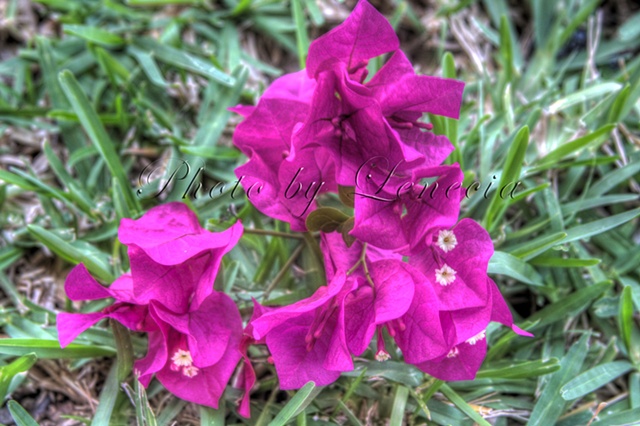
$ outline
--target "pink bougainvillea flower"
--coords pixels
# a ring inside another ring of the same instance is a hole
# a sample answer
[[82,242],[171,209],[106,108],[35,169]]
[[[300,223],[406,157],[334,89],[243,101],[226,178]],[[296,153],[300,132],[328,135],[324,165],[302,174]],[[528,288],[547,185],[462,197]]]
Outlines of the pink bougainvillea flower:
[[100,320],[111,317],[133,331],[149,333],[149,341],[147,355],[135,363],[135,369],[142,384],[147,386],[155,373],[160,382],[172,393],[186,400],[217,408],[218,400],[241,358],[240,345],[242,330],[242,321],[237,307],[227,295],[217,292],[211,293],[198,307],[184,314],[176,314],[154,299],[147,304],[135,304],[131,275],[123,275],[108,288],[102,286],[93,279],[83,265],[77,265],[68,276],[64,286],[71,300],[94,300],[113,297],[117,302],[97,313],[59,313],[57,317],[58,336],[61,346],[65,347],[81,333]]
[[[346,273],[352,269],[361,259],[365,247],[362,241],[357,240],[348,248],[341,234],[335,232],[333,233],[322,233],[320,244],[324,259],[324,264],[328,282],[338,273]],[[402,260],[402,255],[392,251],[380,249],[373,245],[368,245],[365,252],[365,256],[368,263],[384,260]]]
[[[354,355],[359,356],[365,351],[377,330],[387,326],[391,331],[397,321],[406,314],[414,298],[415,284],[409,269],[414,269],[407,264],[397,260],[382,260],[376,262],[372,262],[368,267],[370,282],[364,277],[360,276],[360,285],[354,292],[350,293],[345,303],[347,340],[350,350]],[[385,352],[381,345],[379,356],[384,356]],[[429,326],[435,328],[438,324],[432,324]]]
[[420,163],[424,161],[424,157],[414,150],[403,144],[384,118],[381,107],[366,87],[349,79],[343,64],[336,64],[336,68],[324,71],[318,76],[316,89],[309,113],[304,123],[294,135],[293,143],[296,147],[317,149],[321,147],[327,150],[336,167],[336,180],[339,185],[353,186],[358,168],[370,158],[379,156],[386,158],[393,164],[400,163],[403,168],[409,168],[413,162]]
[[[373,157],[384,158],[398,172],[409,172],[417,166],[428,167],[440,164],[453,148],[446,138],[426,131],[431,126],[418,121],[425,112],[453,117],[459,115],[463,83],[453,80],[416,75],[403,53],[399,51],[399,41],[388,21],[367,2],[361,0],[345,22],[313,42],[310,47],[306,70],[280,77],[265,91],[256,107],[237,106],[233,110],[246,117],[234,132],[234,144],[249,157],[249,162],[235,170],[249,199],[265,215],[291,223],[293,230],[304,231],[305,216],[314,209],[316,196],[324,192],[335,192],[338,185],[353,186],[359,168]],[[388,52],[395,52],[390,60],[369,83],[365,83],[368,60]]]
[[529,337],[535,336],[531,333],[521,329],[513,323],[513,318],[510,311],[495,282],[489,278],[487,278],[489,288],[490,288],[492,299],[492,304],[491,321],[497,322],[511,328],[518,335]]
[[58,337],[61,347],[65,347],[84,331],[101,320],[107,318],[111,318],[136,331],[148,331],[157,329],[154,323],[148,321],[148,306],[135,304],[135,298],[130,274],[126,274],[116,279],[110,287],[105,287],[99,284],[89,273],[83,264],[79,264],[71,270],[65,281],[65,290],[69,299],[76,301],[87,300],[97,300],[112,297],[117,302],[100,312],[88,313],[58,313],[57,320]]
[[[297,138],[299,144],[328,147],[336,164],[337,180],[340,185],[352,186],[356,169],[371,157],[382,156],[394,165],[403,160],[401,167],[408,168],[414,161],[428,167],[440,164],[454,148],[445,137],[422,131],[432,127],[418,121],[424,112],[458,118],[464,83],[455,80],[416,75],[411,65],[399,48],[398,39],[388,21],[368,3],[361,0],[346,21],[311,44],[307,61],[307,73],[318,81],[311,106],[311,111]],[[394,52],[393,56],[369,82],[365,83],[367,60],[388,52]]]
[[483,361],[486,354],[487,343],[484,334],[480,334],[477,338],[467,342],[463,342],[453,347],[445,354],[435,359],[416,364],[419,369],[441,380],[453,381],[460,380],[473,380]]
[[430,236],[431,241],[424,249],[416,250],[415,254],[409,258],[409,262],[421,271],[432,284],[436,294],[440,310],[446,311],[485,306],[492,296],[488,291],[486,282],[488,262],[493,254],[493,244],[487,231],[471,219],[463,219],[451,229],[442,228],[433,230]]
[[240,345],[242,334],[242,320],[235,304],[227,295],[214,291],[197,308],[185,314],[176,314],[153,300],[150,305],[150,314],[158,326],[158,331],[149,333],[149,349],[145,358],[137,361],[134,367],[141,383],[147,386],[153,374],[173,394],[183,399],[214,408],[218,408],[218,401],[241,358]]
[[[265,91],[258,104],[241,124],[237,126],[233,136],[234,144],[249,158],[249,162],[238,168],[235,172],[250,200],[264,214],[290,223],[294,231],[305,231],[304,222],[306,215],[315,209],[315,199],[319,193],[337,190],[333,177],[334,173],[333,164],[327,161],[329,155],[323,155],[323,149],[295,149],[292,145],[292,134],[296,125],[304,121],[309,109],[309,104],[316,81],[307,78],[304,71],[280,77]],[[235,112],[246,113],[244,107],[235,107]]]
[[366,67],[368,60],[399,48],[399,40],[389,22],[372,6],[366,0],[360,0],[345,22],[312,42],[309,49],[306,65],[306,70],[309,77],[316,78],[321,71],[332,66],[337,63],[343,64],[348,73],[353,75],[355,79],[361,82],[366,78]]
[[416,363],[435,358],[447,352],[451,344],[451,337],[446,334],[439,314],[438,303],[434,290],[424,275],[415,268],[406,268],[411,275],[414,283],[414,296],[406,314],[387,326],[389,333],[402,351],[405,361],[409,363]]
[[421,167],[430,167],[440,165],[454,149],[447,137],[430,132],[433,125],[419,121],[424,112],[458,119],[461,105],[464,83],[457,80],[426,76],[416,75],[411,64],[402,51],[398,49],[385,64],[366,85],[370,90],[382,108],[382,113],[404,144],[411,147],[424,156],[425,160]]
[[341,372],[353,370],[353,364],[345,339],[344,324],[344,299],[356,283],[352,280],[347,281],[344,274],[336,274],[328,285],[320,288],[310,297],[290,305],[268,310],[252,321],[253,335],[257,341],[264,340],[272,356],[282,389],[296,389],[302,387],[309,381],[314,381],[317,385],[322,386],[332,383],[340,376]]
[[138,220],[123,219],[119,231],[121,241],[129,246],[131,272],[120,276],[110,287],[103,287],[92,277],[83,265],[76,266],[67,277],[64,288],[71,300],[115,299],[115,303],[101,312],[89,313],[59,313],[57,320],[58,335],[62,347],[66,346],[82,332],[100,320],[106,318],[114,319],[133,331],[148,333],[149,338],[147,355],[134,364],[141,382],[147,387],[153,375],[171,392],[186,400],[216,408],[226,385],[241,358],[242,319],[236,306],[229,296],[213,290],[213,283],[223,255],[235,245],[243,231],[240,223],[221,233],[209,232],[200,227],[196,216],[182,203],[170,203],[153,208]]
[[[156,300],[174,312],[185,312],[189,307],[192,297],[196,307],[213,291],[213,283],[223,255],[233,248],[242,235],[242,225],[238,222],[225,231],[218,233],[208,231],[201,227],[195,214],[183,203],[173,202],[154,207],[137,220],[123,219],[119,228],[118,235],[121,242],[128,246],[132,277],[134,281],[133,292],[138,303],[147,303],[151,300]],[[179,284],[184,287],[175,287]]]
[[435,357],[447,351],[447,342],[444,336],[440,322],[438,302],[430,283],[416,268],[402,261],[401,255],[378,249],[370,245],[365,246],[358,240],[348,249],[340,234],[323,234],[321,246],[325,254],[325,265],[329,274],[349,272],[349,279],[358,283],[345,298],[345,336],[350,352],[356,356],[360,356],[368,346],[374,335],[378,334],[378,350],[375,358],[382,360],[389,358],[382,339],[382,331],[385,327],[409,359],[427,359]]
[[[355,220],[354,227],[350,234],[362,241],[373,244],[380,248],[405,252],[421,245],[432,229],[439,227],[449,227],[455,224],[458,218],[462,193],[461,189],[463,174],[458,165],[436,167],[421,169],[419,173],[400,175],[395,169],[388,173],[382,171],[390,167],[384,158],[376,158],[363,165],[358,174],[355,196]],[[433,182],[426,184],[419,183],[424,178],[439,178]]]
[[461,327],[464,322],[460,316],[456,319],[454,314],[450,319],[450,324],[454,322],[458,333],[463,330],[462,334],[456,334],[455,344],[446,354],[430,360],[418,363],[417,367],[423,371],[439,379],[451,381],[456,380],[473,380],[484,359],[487,347],[486,336],[486,327],[489,321],[494,321],[510,327],[519,335],[532,337],[533,335],[515,326],[511,314],[498,289],[494,282],[487,277],[488,290],[491,295],[485,307],[480,309],[467,309],[463,311],[476,311],[467,313],[466,327]]

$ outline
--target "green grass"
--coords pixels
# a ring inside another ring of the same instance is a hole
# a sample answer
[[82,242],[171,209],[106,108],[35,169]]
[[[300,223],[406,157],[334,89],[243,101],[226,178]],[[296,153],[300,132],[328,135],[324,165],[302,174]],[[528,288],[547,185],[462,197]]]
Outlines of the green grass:
[[[290,303],[310,294],[323,279],[313,241],[288,235],[287,226],[264,218],[238,193],[231,197],[232,184],[215,187],[216,182],[234,182],[233,169],[246,160],[229,145],[234,119],[227,107],[255,101],[270,79],[303,63],[311,34],[328,29],[325,16],[314,0],[270,1],[141,1],[39,0],[42,19],[59,21],[64,37],[38,36],[22,41],[15,55],[0,63],[0,155],[24,160],[22,167],[4,159],[0,166],[0,289],[0,323],[7,338],[0,340],[0,393],[17,399],[6,404],[17,425],[37,424],[19,404],[27,382],[39,387],[26,372],[48,359],[62,359],[72,375],[82,368],[102,368],[99,403],[87,424],[167,425],[188,411],[204,424],[308,425],[336,423],[365,424],[366,416],[392,424],[468,425],[479,424],[586,425],[629,424],[640,419],[640,332],[637,321],[640,302],[639,188],[640,166],[640,61],[636,11],[619,28],[605,27],[592,54],[586,48],[568,52],[564,46],[579,31],[594,26],[600,4],[597,0],[567,0],[552,14],[545,1],[531,0],[514,10],[503,0],[440,0],[436,32],[424,25],[422,7],[407,1],[385,1],[390,19],[417,59],[434,53],[438,59],[421,70],[466,81],[461,120],[434,119],[435,131],[448,135],[458,148],[450,160],[462,163],[468,185],[476,179],[483,189],[464,202],[463,215],[480,221],[491,232],[497,252],[488,269],[513,309],[518,324],[536,334],[534,339],[522,339],[503,327],[490,327],[488,356],[475,381],[442,383],[399,361],[397,354],[387,363],[359,361],[332,386],[317,389],[311,384],[297,392],[279,392],[272,365],[261,363],[261,377],[252,398],[252,420],[242,420],[233,410],[239,393],[229,387],[219,410],[195,408],[173,397],[161,404],[163,391],[156,381],[146,391],[130,377],[131,359],[114,356],[129,337],[103,324],[85,333],[63,351],[56,342],[55,313],[17,275],[43,266],[52,279],[47,285],[60,286],[71,265],[84,262],[90,272],[106,284],[127,269],[126,253],[116,238],[120,218],[138,216],[159,202],[181,199],[197,169],[159,197],[161,169],[148,182],[142,173],[148,164],[165,165],[165,179],[185,159],[205,166],[203,183],[207,191],[184,198],[211,230],[221,228],[236,215],[255,227],[226,258],[219,282],[244,312],[267,291],[270,304]],[[462,22],[477,34],[472,45],[446,52],[445,46],[461,46],[452,35]],[[133,334],[130,344],[137,358],[145,353],[145,339]],[[500,188],[520,180],[513,197],[497,197]],[[440,33],[436,48],[408,42],[419,37],[431,40]],[[75,308],[58,295],[52,299],[57,311]],[[489,53],[478,70],[468,52]],[[526,11],[531,40],[524,42],[521,14]],[[9,32],[18,30],[15,18],[2,23]],[[100,303],[87,303],[82,312],[102,309]],[[21,13],[9,0],[8,19]],[[264,52],[281,52],[276,64]],[[292,261],[303,273],[291,273]],[[459,13],[474,15],[460,22]]]

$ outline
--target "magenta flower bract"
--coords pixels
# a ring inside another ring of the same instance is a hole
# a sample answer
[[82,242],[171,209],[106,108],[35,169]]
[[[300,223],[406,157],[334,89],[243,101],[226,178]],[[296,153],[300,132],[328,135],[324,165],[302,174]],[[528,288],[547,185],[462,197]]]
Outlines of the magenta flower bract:
[[399,48],[399,41],[393,29],[387,20],[372,6],[366,1],[360,0],[346,21],[312,42],[309,48],[307,63],[307,74],[312,78],[317,78],[319,72],[336,63],[342,63],[347,71],[361,81],[366,77],[366,65],[370,59]]
[[76,301],[97,300],[112,297],[116,302],[101,312],[89,313],[58,313],[57,320],[58,337],[61,346],[65,347],[84,331],[101,320],[107,318],[111,318],[136,331],[148,331],[156,329],[155,324],[147,322],[148,314],[148,306],[135,304],[132,282],[130,274],[125,274],[114,281],[110,287],[105,287],[99,284],[89,273],[83,264],[79,264],[71,270],[65,281],[65,291],[70,300]]
[[258,341],[264,340],[271,353],[282,389],[298,389],[311,380],[320,386],[330,384],[338,378],[341,372],[352,370],[353,365],[345,337],[344,324],[345,317],[344,308],[345,297],[353,289],[355,282],[346,280],[345,274],[336,274],[328,285],[320,288],[310,297],[288,306],[270,309],[251,321],[254,338]]
[[[454,80],[416,75],[403,53],[399,49],[399,41],[388,21],[365,0],[359,3],[345,22],[311,43],[306,70],[280,77],[266,90],[256,108],[238,106],[234,110],[248,118],[236,128],[234,142],[251,160],[236,170],[237,177],[243,177],[243,186],[253,204],[265,214],[290,223],[294,231],[305,231],[304,217],[315,208],[315,197],[324,192],[335,192],[338,185],[354,186],[358,169],[372,158],[383,158],[398,172],[410,172],[417,167],[430,167],[440,164],[453,148],[446,138],[427,131],[431,126],[419,121],[425,112],[458,118],[464,83]],[[394,52],[391,58],[369,82],[365,82],[368,60],[388,52]]]
[[138,303],[147,303],[151,300],[155,300],[175,312],[186,312],[192,299],[196,307],[213,291],[213,282],[218,271],[222,257],[233,248],[242,235],[242,224],[238,222],[225,231],[218,233],[209,232],[201,227],[195,214],[184,203],[172,202],[152,208],[138,220],[122,219],[118,232],[119,241],[128,246],[131,268],[131,274],[134,281],[133,292]]
[[134,366],[141,382],[147,387],[153,373],[170,392],[183,399],[215,408],[218,408],[218,401],[242,356],[240,352],[240,342],[242,335],[242,320],[235,304],[226,294],[214,292],[203,301],[198,308],[185,314],[175,314],[153,300],[150,309],[151,316],[160,330],[149,333],[149,349],[145,358],[137,361]]
[[292,135],[297,124],[303,122],[308,113],[312,93],[315,88],[315,81],[308,79],[302,71],[281,77],[275,81],[263,95],[257,106],[247,111],[244,106],[231,109],[240,113],[248,113],[246,119],[236,129],[233,136],[234,144],[249,158],[249,162],[238,168],[235,172],[253,205],[267,215],[290,223],[293,230],[301,231],[305,230],[304,220],[307,214],[315,209],[315,198],[318,194],[338,189],[331,177],[335,174],[332,163],[327,161],[329,155],[322,155],[322,150],[297,150],[292,143]]
[[110,318],[137,332],[147,332],[149,337],[147,355],[135,363],[134,368],[142,384],[147,386],[154,374],[169,391],[183,399],[216,408],[226,385],[241,359],[242,320],[237,307],[230,297],[213,289],[213,284],[223,255],[232,249],[242,234],[240,222],[223,232],[213,233],[201,228],[195,214],[182,203],[169,203],[152,208],[138,220],[122,219],[119,231],[120,240],[129,246],[131,272],[120,276],[110,287],[102,287],[81,263],[69,273],[65,283],[65,289],[70,300],[92,300],[112,298],[116,301],[101,312],[89,313],[58,313],[57,325],[60,344],[64,348],[83,331],[102,319]]
[[[389,173],[381,171],[387,168],[384,158],[378,158],[368,162],[359,175],[355,195],[355,220],[354,227],[350,234],[364,242],[371,243],[378,247],[408,253],[423,242],[431,230],[437,227],[449,227],[455,224],[459,215],[463,174],[458,165],[436,167],[421,169],[418,173],[401,176],[395,172]],[[428,185],[419,183],[422,178],[438,178]]]

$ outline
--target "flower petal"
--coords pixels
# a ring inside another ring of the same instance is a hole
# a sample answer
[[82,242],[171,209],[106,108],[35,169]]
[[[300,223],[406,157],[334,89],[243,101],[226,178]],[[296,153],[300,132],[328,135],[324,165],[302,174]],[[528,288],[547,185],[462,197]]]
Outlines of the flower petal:
[[360,0],[348,18],[340,25],[312,42],[309,48],[307,63],[307,72],[310,77],[316,77],[322,65],[329,61],[339,61],[345,63],[350,68],[357,66],[362,62],[399,48],[399,41],[393,29],[385,17],[365,0]]
[[65,281],[65,291],[68,298],[75,301],[104,299],[105,298],[112,297],[112,295],[107,288],[99,284],[90,274],[83,264],[77,264],[69,273]]

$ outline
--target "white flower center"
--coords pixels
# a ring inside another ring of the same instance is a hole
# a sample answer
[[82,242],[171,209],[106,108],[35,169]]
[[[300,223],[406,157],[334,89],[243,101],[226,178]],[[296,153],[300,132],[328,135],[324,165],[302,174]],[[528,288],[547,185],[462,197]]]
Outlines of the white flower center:
[[190,351],[181,349],[179,349],[172,355],[172,365],[170,366],[171,370],[176,372],[181,371],[183,375],[189,378],[196,376],[199,372],[199,368],[193,365],[192,357]]
[[466,342],[471,345],[475,345],[477,342],[482,340],[485,339],[486,335],[486,330],[481,331],[481,332],[467,340]]
[[190,367],[193,362],[190,352],[187,350],[178,349],[172,357],[173,364],[177,367]]
[[192,378],[198,374],[199,370],[197,367],[193,366],[186,366],[188,367],[184,367],[182,370],[183,375],[189,378]]
[[437,243],[438,247],[446,253],[454,249],[458,243],[454,233],[450,230],[441,230],[438,236]]
[[380,362],[383,362],[388,360],[391,358],[389,353],[383,350],[379,350],[375,355],[375,359]]
[[446,286],[450,284],[455,281],[456,275],[456,271],[454,270],[445,263],[440,269],[436,269],[435,274],[436,278],[436,282],[443,286]]
[[446,356],[448,358],[454,358],[458,356],[459,354],[459,350],[457,347],[453,347]]

